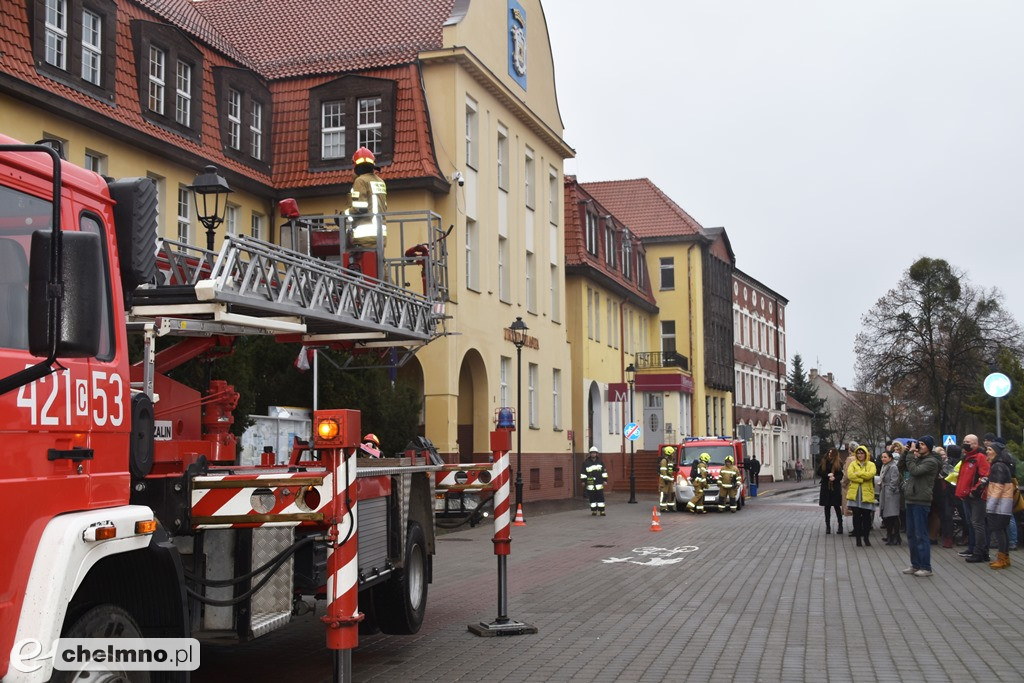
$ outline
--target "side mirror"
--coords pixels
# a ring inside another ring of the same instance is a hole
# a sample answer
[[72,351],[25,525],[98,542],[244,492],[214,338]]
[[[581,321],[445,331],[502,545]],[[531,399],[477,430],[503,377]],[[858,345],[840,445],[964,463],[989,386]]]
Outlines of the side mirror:
[[100,235],[90,233],[66,231],[61,234],[63,267],[58,279],[62,291],[56,309],[51,309],[48,298],[51,254],[53,237],[51,231],[36,231],[32,235],[29,265],[29,349],[34,356],[48,357],[56,340],[56,357],[93,357],[99,352],[102,319],[103,275],[106,271]]

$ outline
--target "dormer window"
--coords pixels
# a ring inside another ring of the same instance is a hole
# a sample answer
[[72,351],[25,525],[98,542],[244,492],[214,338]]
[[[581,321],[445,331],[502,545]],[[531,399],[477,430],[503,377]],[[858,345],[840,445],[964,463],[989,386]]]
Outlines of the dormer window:
[[226,155],[253,168],[269,172],[269,124],[271,117],[271,100],[269,90],[262,80],[250,70],[226,67],[214,68],[214,80],[217,97],[219,125],[223,150]]
[[310,93],[309,130],[309,163],[312,170],[331,170],[352,167],[350,156],[360,147],[366,147],[374,153],[377,165],[388,165],[393,158],[394,136],[394,113],[397,85],[394,81],[356,76],[346,76],[314,88]]
[[112,0],[31,0],[29,6],[32,13],[32,41],[37,67],[40,73],[93,96],[107,100],[114,99],[114,73],[116,6]]
[[201,136],[201,93],[202,55],[183,33],[173,26],[144,21],[133,21],[132,32],[135,45],[139,99],[143,116],[150,122],[196,140]]

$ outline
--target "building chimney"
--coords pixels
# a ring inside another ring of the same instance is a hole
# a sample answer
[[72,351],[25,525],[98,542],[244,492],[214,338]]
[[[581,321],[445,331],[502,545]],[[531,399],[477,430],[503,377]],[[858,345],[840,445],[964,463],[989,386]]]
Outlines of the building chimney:
[[817,377],[818,376],[818,372],[816,368],[811,368],[809,372],[809,379],[813,379]]
[[834,377],[832,372],[828,372],[830,373],[827,373],[827,379],[830,383],[834,383]]

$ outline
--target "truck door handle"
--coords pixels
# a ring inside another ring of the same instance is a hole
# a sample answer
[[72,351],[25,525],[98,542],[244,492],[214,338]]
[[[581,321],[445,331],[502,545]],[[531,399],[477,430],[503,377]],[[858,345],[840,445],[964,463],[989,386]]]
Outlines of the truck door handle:
[[94,456],[94,452],[92,448],[78,447],[76,446],[69,450],[48,448],[48,460],[53,461],[61,459],[66,459],[74,461],[91,460]]

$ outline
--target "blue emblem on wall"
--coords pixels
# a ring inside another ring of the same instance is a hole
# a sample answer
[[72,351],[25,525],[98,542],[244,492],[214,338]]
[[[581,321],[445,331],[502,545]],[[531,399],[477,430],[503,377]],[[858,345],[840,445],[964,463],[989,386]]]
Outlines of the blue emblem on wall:
[[508,74],[525,90],[527,86],[527,50],[526,17],[525,11],[516,0],[508,0]]

